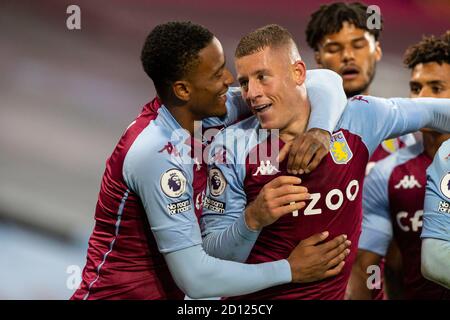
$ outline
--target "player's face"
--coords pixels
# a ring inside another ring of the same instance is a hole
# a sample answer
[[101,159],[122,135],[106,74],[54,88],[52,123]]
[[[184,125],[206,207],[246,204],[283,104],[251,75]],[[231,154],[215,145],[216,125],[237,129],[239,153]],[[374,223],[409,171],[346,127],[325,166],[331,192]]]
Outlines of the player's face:
[[418,64],[413,68],[410,81],[410,95],[412,98],[421,97],[450,98],[450,64],[446,63],[439,64],[436,62],[428,62],[430,63]]
[[366,94],[375,74],[376,62],[380,60],[382,55],[380,45],[368,31],[356,27],[352,24],[344,22],[340,31],[336,33],[326,35],[319,44],[319,50],[315,54],[316,61],[320,67],[333,70],[341,75],[343,80],[344,89],[348,98],[349,97],[360,94]]
[[199,57],[200,61],[197,67],[189,74],[188,78],[191,85],[190,101],[192,106],[191,112],[199,119],[214,116],[224,116],[227,112],[225,104],[226,100],[226,93],[230,84],[232,84],[234,80],[230,72],[225,66],[225,58],[222,47],[217,38],[213,38],[210,44],[199,52]]
[[[450,98],[450,64],[446,63],[439,64],[435,62],[428,62],[430,63],[419,64],[414,67],[411,74],[410,84],[410,95],[412,98],[423,97]],[[421,132],[431,132],[432,130],[425,128]]]
[[[294,66],[291,62],[287,49],[274,49],[267,47],[262,50],[253,54],[239,58],[235,60],[237,74],[243,97],[251,108],[252,112],[257,116],[262,128],[267,129],[284,129],[293,121],[298,118],[298,110],[292,107],[296,102],[297,97],[295,94],[297,85],[301,84],[295,79],[294,72]],[[304,66],[303,62],[295,62],[300,63]]]

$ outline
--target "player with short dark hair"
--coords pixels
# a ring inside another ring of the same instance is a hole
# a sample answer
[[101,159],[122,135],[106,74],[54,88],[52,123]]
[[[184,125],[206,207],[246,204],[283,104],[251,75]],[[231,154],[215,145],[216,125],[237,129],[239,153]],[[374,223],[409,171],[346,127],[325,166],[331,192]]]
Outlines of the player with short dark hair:
[[[301,281],[304,277],[303,268],[320,259],[305,262],[300,245],[291,257],[267,264],[249,265],[217,259],[205,254],[197,218],[202,209],[202,198],[206,183],[206,168],[203,162],[203,137],[195,139],[195,121],[202,121],[203,129],[231,124],[249,111],[238,90],[229,87],[233,81],[233,77],[226,67],[222,46],[217,38],[204,27],[188,22],[170,22],[156,27],[147,38],[142,51],[142,62],[145,70],[154,81],[159,97],[147,104],[123,134],[106,164],[95,214],[95,226],[89,241],[86,266],[83,271],[81,285],[71,299],[182,299],[185,293],[194,298],[243,294],[282,283]],[[320,93],[311,98],[313,104],[319,104],[323,112],[337,104],[338,111],[331,110],[327,118],[311,117],[312,127],[330,130],[345,105],[345,99],[338,99],[340,79],[329,73],[312,75],[321,85],[313,81],[311,90],[320,86]],[[306,189],[298,186],[297,203],[290,206],[294,209],[302,206],[301,200],[306,197]],[[336,248],[344,241],[341,236],[326,243]],[[323,88],[329,88],[326,102],[321,97]],[[324,276],[321,269],[313,267],[320,278]],[[194,158],[199,148],[201,160]]]
[[[420,271],[422,219],[424,205],[426,178],[426,172],[441,144],[450,138],[450,134],[445,134],[427,129],[422,129],[423,141],[419,141],[414,145],[402,149],[377,163],[367,178],[365,184],[363,196],[363,219],[362,232],[359,243],[358,255],[352,275],[352,297],[367,298],[371,295],[366,285],[368,276],[366,271],[369,266],[378,264],[386,254],[390,243],[394,238],[398,245],[401,253],[404,294],[406,299],[450,299],[450,292],[444,288],[424,278]],[[450,98],[450,31],[440,37],[429,36],[407,49],[403,63],[411,70],[410,89],[410,97],[421,97]]]
[[[383,28],[383,20],[380,14],[379,28],[368,28],[367,21],[369,17],[367,4],[359,2],[349,3],[337,2],[323,5],[312,14],[306,30],[307,43],[315,52],[315,60],[320,67],[330,69],[340,74],[343,79],[344,89],[348,98],[361,94],[370,94],[370,87],[375,77],[377,64],[382,59],[381,36]],[[371,157],[366,169],[366,174],[368,174],[377,161],[381,160],[403,147],[414,144],[416,140],[412,133],[398,138],[385,140],[380,144]],[[400,295],[397,276],[399,255],[398,249],[395,242],[393,242],[388,255],[386,271],[384,259],[380,264],[382,273],[386,272],[386,276],[392,275],[386,279],[391,281],[389,294],[393,296]],[[372,293],[373,298],[379,300],[384,299],[384,281],[381,281],[379,289],[373,288]]]

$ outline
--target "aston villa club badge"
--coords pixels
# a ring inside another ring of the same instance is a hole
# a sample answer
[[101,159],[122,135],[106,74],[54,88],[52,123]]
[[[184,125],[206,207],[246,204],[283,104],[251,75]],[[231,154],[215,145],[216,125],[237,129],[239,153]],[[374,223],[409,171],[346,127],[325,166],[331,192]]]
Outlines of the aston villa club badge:
[[352,159],[353,155],[352,150],[351,152],[350,148],[342,131],[333,134],[331,138],[331,144],[330,151],[333,161],[337,164],[346,164]]

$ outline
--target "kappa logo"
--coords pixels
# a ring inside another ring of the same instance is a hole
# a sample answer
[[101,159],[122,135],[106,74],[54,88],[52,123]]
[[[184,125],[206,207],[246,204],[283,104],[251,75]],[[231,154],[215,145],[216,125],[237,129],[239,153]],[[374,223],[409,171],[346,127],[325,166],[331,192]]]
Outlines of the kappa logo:
[[440,188],[440,189],[443,195],[449,199],[450,199],[450,172],[449,172],[441,179]]
[[266,161],[261,160],[260,163],[260,164],[253,176],[262,175],[271,175],[275,174],[279,172],[278,168],[273,165],[272,165],[270,160],[266,160]]
[[416,187],[419,188],[423,187],[422,186],[416,179],[414,175],[408,176],[410,175],[405,175],[398,183],[398,184],[393,187],[396,189],[401,189],[399,188],[406,189],[412,189]]
[[181,196],[186,190],[186,178],[180,170],[176,169],[171,169],[162,174],[160,181],[160,186],[162,191],[168,196],[172,198],[177,198]]
[[359,95],[360,96],[355,96],[351,98],[351,101],[355,101],[355,100],[359,101],[363,101],[367,103],[369,103],[369,101],[368,100],[363,98],[363,96]]
[[350,148],[342,131],[333,134],[331,138],[331,146],[330,151],[333,161],[337,164],[346,164],[352,159],[353,155],[353,154]]
[[169,155],[180,156],[180,154],[176,148],[171,142],[168,142],[162,149],[157,152],[162,153],[166,150]]
[[211,196],[212,195],[216,197],[219,196],[224,192],[227,185],[226,179],[224,177],[221,171],[217,168],[214,168],[209,171],[209,183]]

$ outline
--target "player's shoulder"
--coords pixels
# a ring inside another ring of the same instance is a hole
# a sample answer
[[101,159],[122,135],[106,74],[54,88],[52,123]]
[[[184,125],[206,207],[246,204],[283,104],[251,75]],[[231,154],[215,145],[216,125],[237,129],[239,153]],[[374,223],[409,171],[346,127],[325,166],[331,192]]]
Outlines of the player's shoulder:
[[190,146],[184,143],[189,135],[184,129],[174,130],[155,121],[151,121],[136,138],[130,147],[126,155],[124,162],[124,171],[133,172],[137,172],[146,171],[150,172],[164,170],[165,167],[182,167],[184,163],[189,163],[190,158],[189,154],[190,150]]
[[358,95],[352,97],[348,99],[346,109],[344,113],[348,111],[352,113],[356,112],[361,113],[367,112],[389,103],[389,99],[378,97],[366,95]]
[[[450,139],[442,144],[438,150],[436,154],[432,163],[427,170],[427,174],[433,179],[440,179],[446,176],[450,176]],[[450,182],[449,184],[449,193],[450,191]]]
[[374,115],[378,113],[380,108],[386,104],[386,99],[370,96],[363,95],[360,95],[349,98],[347,101],[347,104],[345,109],[338,124],[336,129],[342,128],[349,129],[353,126],[356,130],[358,126],[366,126],[370,124],[370,122],[362,122],[365,120],[369,119],[372,121],[377,118]]
[[251,116],[232,125],[221,130],[214,138],[213,145],[225,145],[230,148],[234,145],[236,141],[248,143],[249,141],[249,137],[254,135],[256,133],[255,129],[259,128],[259,122],[256,116]]
[[443,168],[447,168],[445,169],[450,170],[450,139],[447,139],[440,147],[436,155],[436,160],[442,167]]
[[253,146],[258,143],[260,136],[257,129],[260,127],[258,119],[254,116],[252,116],[221,130],[214,138],[209,151],[209,163],[214,164],[224,160],[225,158],[227,162],[234,163],[240,161],[245,158],[248,153]]
[[377,162],[369,174],[368,179],[373,179],[371,178],[379,179],[388,180],[392,173],[398,166],[402,165],[411,160],[415,158],[423,152],[423,146],[422,142],[418,142],[412,145],[398,150],[387,157]]
[[253,130],[259,127],[259,122],[257,118],[254,115],[247,118],[237,122],[223,130],[222,129],[222,133],[234,134],[238,134],[242,135],[246,133],[241,131],[244,130]]

